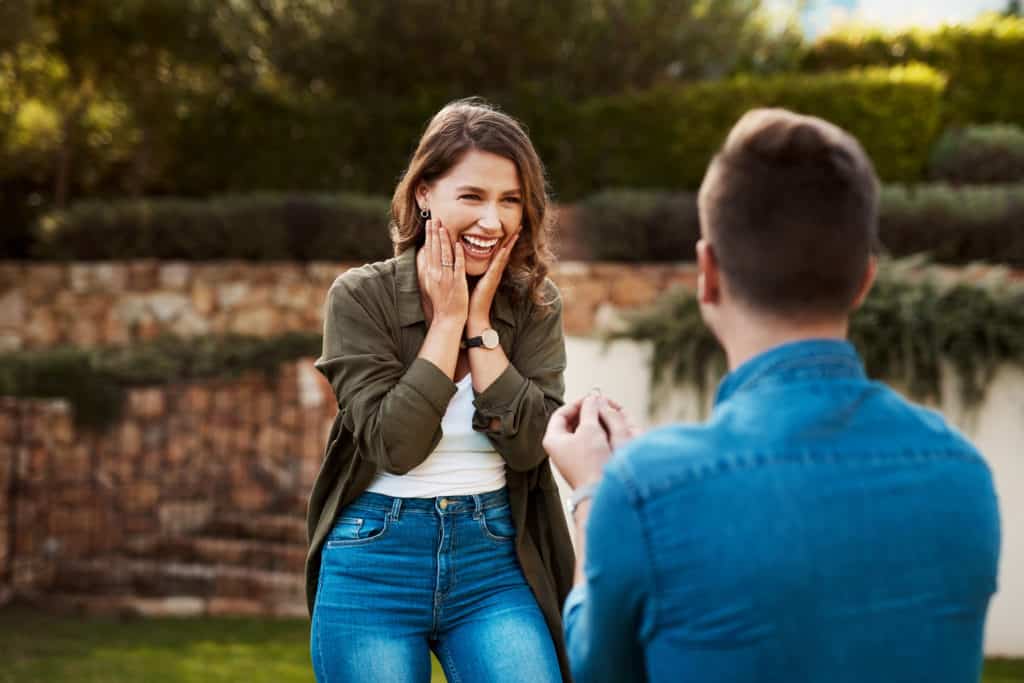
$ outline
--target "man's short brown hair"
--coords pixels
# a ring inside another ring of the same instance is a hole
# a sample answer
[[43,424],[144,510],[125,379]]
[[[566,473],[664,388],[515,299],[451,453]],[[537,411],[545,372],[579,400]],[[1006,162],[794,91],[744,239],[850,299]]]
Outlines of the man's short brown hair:
[[734,127],[705,175],[698,200],[704,236],[710,241],[731,293],[757,311],[795,317],[847,314],[860,289],[877,235],[878,182],[871,162],[855,137],[822,119],[800,115],[781,109],[759,109],[746,113]]

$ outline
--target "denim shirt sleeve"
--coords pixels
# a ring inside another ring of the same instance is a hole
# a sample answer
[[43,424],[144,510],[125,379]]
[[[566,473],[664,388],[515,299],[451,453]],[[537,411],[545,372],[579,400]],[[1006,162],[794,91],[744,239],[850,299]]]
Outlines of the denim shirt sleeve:
[[416,358],[407,369],[399,356],[399,342],[386,313],[395,307],[367,280],[351,283],[343,275],[330,289],[326,305],[322,355],[314,365],[328,380],[334,390],[346,429],[352,433],[360,455],[391,474],[404,474],[423,462],[441,439],[441,419],[456,389],[454,383],[438,368],[428,361]]
[[592,504],[586,527],[585,583],[576,586],[565,601],[564,618],[567,648],[574,679],[591,683],[646,680],[644,641],[652,629],[654,592],[651,559],[639,513],[624,484],[612,471],[607,471]]
[[[562,321],[562,301],[553,284],[549,283],[546,294],[554,299],[551,310],[543,317],[535,317],[531,305],[521,315],[522,321],[511,353],[509,366],[491,385],[475,397],[474,428],[486,434],[512,471],[526,472],[540,465],[547,457],[541,443],[550,415],[564,403],[564,373],[566,366],[566,355]],[[497,418],[497,429],[492,428],[492,418]]]

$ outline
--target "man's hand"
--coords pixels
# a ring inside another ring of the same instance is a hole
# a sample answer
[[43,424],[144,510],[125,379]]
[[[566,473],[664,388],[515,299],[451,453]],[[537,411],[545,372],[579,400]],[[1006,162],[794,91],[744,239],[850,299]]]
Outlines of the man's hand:
[[598,394],[592,393],[562,407],[553,414],[546,431],[542,444],[552,461],[572,488],[597,481],[601,478],[604,466],[614,451],[635,437],[636,430],[625,411],[617,404]]

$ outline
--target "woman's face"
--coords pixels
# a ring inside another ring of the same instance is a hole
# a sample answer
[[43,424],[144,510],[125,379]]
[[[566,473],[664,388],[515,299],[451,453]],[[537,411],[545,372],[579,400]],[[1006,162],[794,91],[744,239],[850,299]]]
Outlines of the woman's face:
[[419,207],[429,209],[433,218],[439,219],[451,239],[461,241],[465,256],[466,273],[470,276],[479,276],[485,273],[494,254],[506,238],[520,230],[523,216],[523,200],[518,171],[515,163],[504,157],[478,150],[470,150],[447,174],[429,184],[422,183],[416,190]]

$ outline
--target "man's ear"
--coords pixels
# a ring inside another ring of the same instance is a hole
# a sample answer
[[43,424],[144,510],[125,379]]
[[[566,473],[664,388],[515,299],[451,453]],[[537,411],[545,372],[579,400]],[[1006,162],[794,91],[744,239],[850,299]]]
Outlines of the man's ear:
[[696,252],[698,271],[697,296],[700,304],[718,304],[720,293],[720,272],[713,247],[706,239],[700,239],[696,246]]
[[863,303],[869,293],[877,274],[878,260],[875,255],[870,255],[864,275],[858,291],[851,305],[851,311],[858,309]]

